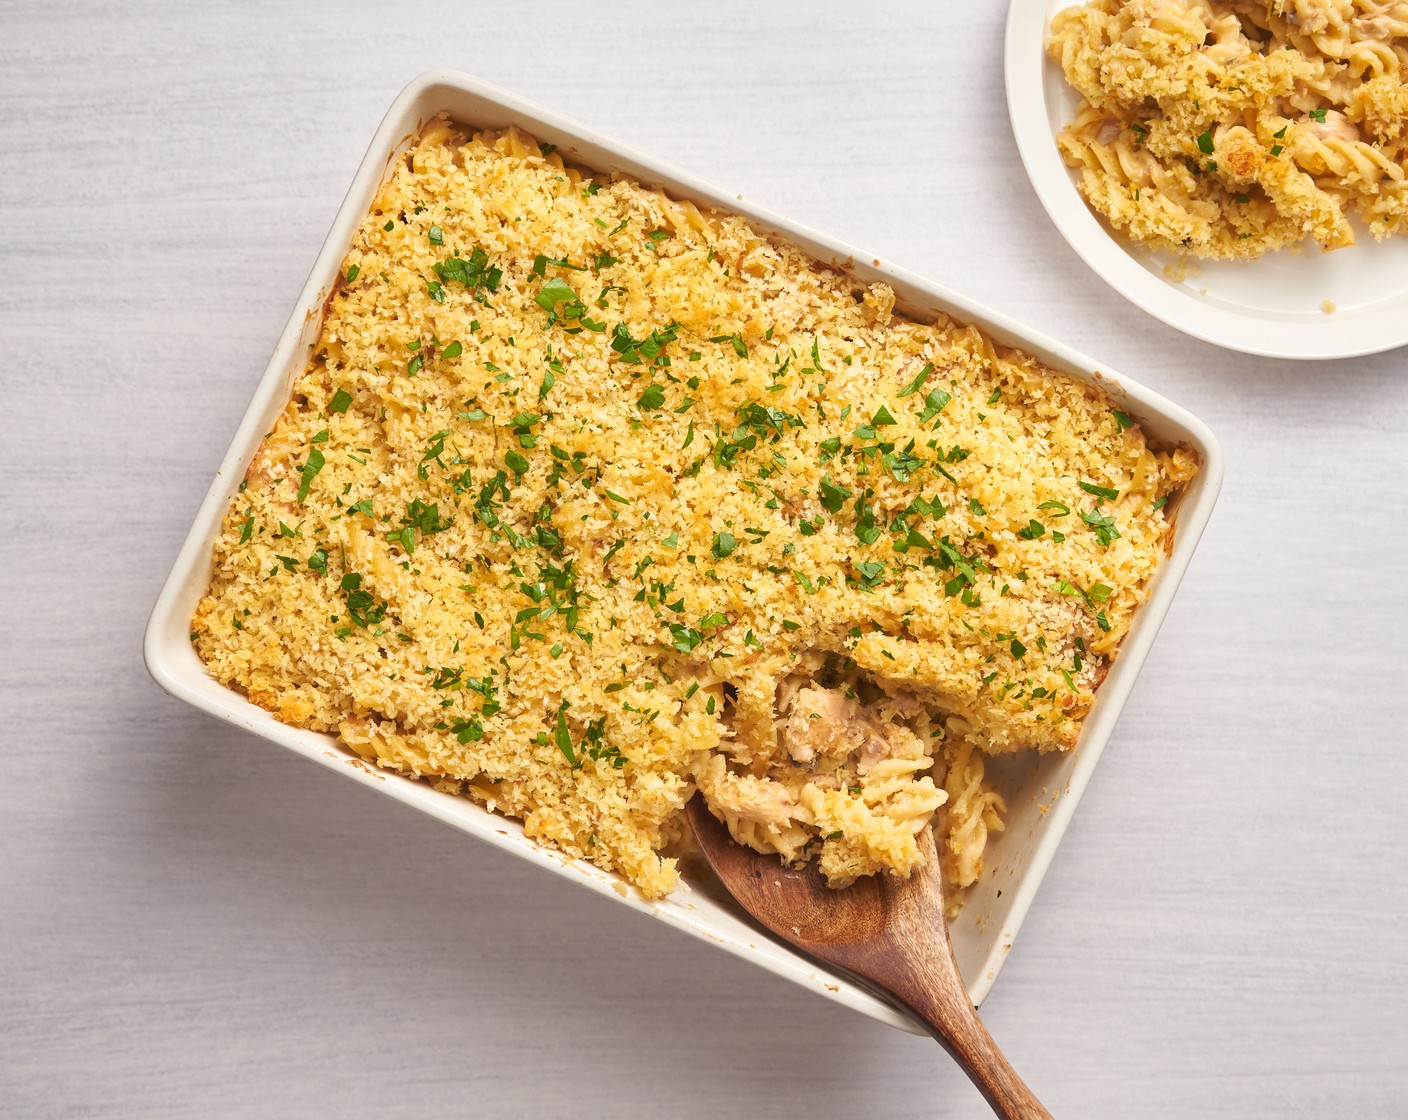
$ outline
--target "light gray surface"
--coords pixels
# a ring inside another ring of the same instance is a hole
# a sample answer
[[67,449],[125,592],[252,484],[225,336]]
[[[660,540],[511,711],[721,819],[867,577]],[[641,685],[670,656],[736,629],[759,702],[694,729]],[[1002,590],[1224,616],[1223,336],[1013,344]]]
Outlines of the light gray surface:
[[1031,322],[1161,390],[1211,423],[1228,453],[1228,480],[1209,534],[985,1013],[994,1034],[1056,1115],[1090,1117],[1403,1116],[1408,1100],[1408,739],[1401,712],[1408,658],[1408,353],[1312,366],[1239,357],[1185,338],[1136,311],[1085,270],[1040,211],[1019,167],[1002,100],[999,4],[780,6],[473,4],[250,6],[223,3],[165,7],[0,5],[0,512],[0,725],[8,763],[0,791],[0,1116],[980,1116],[981,1101],[933,1044],[892,1031],[583,892],[170,701],[147,680],[138,653],[144,618],[381,112],[409,76],[438,64],[471,71]]

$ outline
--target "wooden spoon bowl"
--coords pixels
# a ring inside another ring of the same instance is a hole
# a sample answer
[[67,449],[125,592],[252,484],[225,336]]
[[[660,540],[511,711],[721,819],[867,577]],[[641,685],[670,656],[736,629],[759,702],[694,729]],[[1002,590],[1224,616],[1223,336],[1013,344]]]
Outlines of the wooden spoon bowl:
[[784,865],[776,855],[763,855],[736,843],[707,807],[702,795],[695,794],[685,811],[703,856],[732,897],[765,928],[814,957],[856,975],[910,1011],[954,1057],[1000,1116],[1028,1120],[1051,1117],[1008,1063],[972,1006],[954,958],[945,919],[941,873],[931,829],[924,829],[918,837],[926,856],[925,864],[905,880],[886,875],[869,876],[840,891],[829,888],[813,863],[798,869]]

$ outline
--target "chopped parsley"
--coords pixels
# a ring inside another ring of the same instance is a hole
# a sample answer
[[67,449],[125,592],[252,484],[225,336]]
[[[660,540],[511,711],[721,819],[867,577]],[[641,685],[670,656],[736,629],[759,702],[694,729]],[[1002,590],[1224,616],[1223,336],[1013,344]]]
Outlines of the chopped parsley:
[[942,410],[952,399],[951,394],[941,389],[934,389],[927,395],[924,402],[925,406],[919,417],[919,421],[922,425],[939,414]]
[[820,500],[825,508],[833,513],[838,513],[847,499],[852,496],[852,490],[833,482],[827,473],[822,478],[819,489]]
[[300,503],[306,502],[312,482],[325,465],[325,455],[317,448],[311,450],[300,474],[300,483],[298,488],[296,500]]
[[749,353],[748,347],[744,341],[740,332],[735,332],[731,334],[714,336],[709,341],[716,343],[730,343],[738,357],[747,357]]
[[1082,480],[1078,482],[1079,487],[1086,492],[1095,496],[1109,500],[1116,500],[1119,496],[1119,491],[1113,488],[1105,487],[1090,483]]
[[[485,289],[492,292],[497,290],[502,278],[502,270],[491,266],[487,253],[481,248],[475,247],[468,260],[457,257],[451,257],[435,263],[432,268],[441,281],[458,283],[479,297],[479,289]],[[443,290],[437,298],[432,290],[432,297],[444,303]]]
[[1091,527],[1102,546],[1107,547],[1114,539],[1118,539],[1121,535],[1117,528],[1113,517],[1102,513],[1098,508],[1082,513],[1082,519],[1085,524]]
[[897,394],[897,398],[904,398],[918,391],[923,385],[933,371],[932,363],[927,362],[916,376]]

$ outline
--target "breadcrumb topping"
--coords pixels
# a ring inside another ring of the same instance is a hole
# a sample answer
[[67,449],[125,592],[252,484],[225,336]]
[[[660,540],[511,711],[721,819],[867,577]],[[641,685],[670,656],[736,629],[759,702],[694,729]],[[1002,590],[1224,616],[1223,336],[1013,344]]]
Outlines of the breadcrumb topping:
[[[927,325],[897,317],[886,285],[863,285],[726,214],[707,213],[622,177],[582,172],[520,132],[465,134],[437,120],[390,177],[350,249],[316,347],[226,516],[192,638],[211,674],[291,724],[331,732],[366,759],[460,792],[524,822],[528,836],[618,872],[651,897],[673,887],[684,802],[702,781],[756,814],[780,811],[777,796],[748,784],[786,766],[829,760],[830,784],[792,819],[807,830],[801,855],[823,855],[842,877],[904,867],[914,828],[868,845],[893,803],[848,788],[839,742],[876,775],[930,784],[921,824],[949,797],[952,835],[999,822],[970,760],[985,752],[1067,749],[1170,541],[1169,501],[1197,470],[1191,451],[1155,449],[1105,394],[946,318]],[[813,658],[882,697],[868,713],[794,685]],[[798,712],[868,720],[871,734],[805,742],[785,729]]]

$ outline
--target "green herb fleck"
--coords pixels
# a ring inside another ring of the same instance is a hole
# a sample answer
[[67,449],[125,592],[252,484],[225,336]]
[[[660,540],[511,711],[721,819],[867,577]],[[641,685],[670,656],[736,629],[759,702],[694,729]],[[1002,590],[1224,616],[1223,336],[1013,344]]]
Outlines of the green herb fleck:
[[1095,496],[1109,500],[1116,500],[1119,496],[1119,490],[1090,483],[1082,480],[1078,482],[1079,487],[1086,492]]
[[919,373],[897,394],[898,398],[906,397],[918,391],[933,371],[933,363],[926,363]]
[[310,452],[307,460],[301,471],[299,487],[297,493],[297,502],[302,503],[306,500],[312,482],[325,465],[325,457],[321,451],[313,448]]

